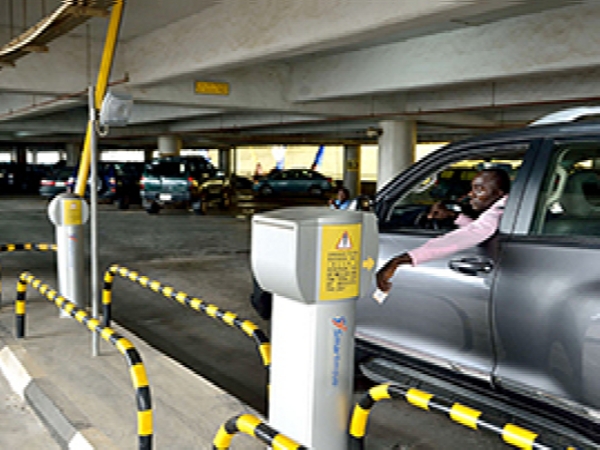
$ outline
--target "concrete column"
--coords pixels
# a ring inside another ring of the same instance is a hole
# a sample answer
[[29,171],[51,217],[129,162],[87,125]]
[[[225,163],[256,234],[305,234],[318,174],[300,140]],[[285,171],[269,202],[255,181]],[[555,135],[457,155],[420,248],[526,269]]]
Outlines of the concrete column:
[[38,150],[36,149],[30,149],[29,151],[31,155],[31,164],[38,164]]
[[416,123],[413,121],[382,121],[380,124],[383,132],[379,139],[379,154],[377,184],[377,189],[380,188],[401,171],[405,169],[414,162],[416,142]]
[[177,156],[180,154],[181,146],[181,141],[179,137],[171,135],[164,135],[158,137],[158,149],[160,157],[169,156]]
[[79,162],[80,154],[80,149],[78,145],[72,143],[68,143],[65,145],[66,159],[66,166],[77,166]]
[[150,150],[144,150],[144,162],[148,162],[147,163],[152,161],[153,157],[154,150],[152,149]]
[[349,189],[351,198],[355,197],[361,193],[360,164],[360,145],[344,145],[344,160],[343,183],[345,187]]
[[232,148],[227,148],[225,149],[219,149],[218,154],[219,152],[219,168],[226,176],[230,176],[232,172],[231,162]]
[[17,165],[25,166],[27,162],[26,157],[27,149],[26,147],[22,145],[18,145],[15,149],[15,156],[14,160],[17,164]]

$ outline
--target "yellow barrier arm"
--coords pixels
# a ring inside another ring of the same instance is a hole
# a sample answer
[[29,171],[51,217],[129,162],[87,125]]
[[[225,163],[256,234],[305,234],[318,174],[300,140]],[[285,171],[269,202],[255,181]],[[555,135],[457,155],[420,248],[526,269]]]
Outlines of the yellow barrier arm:
[[[95,94],[94,105],[95,109],[100,109],[106,92],[112,67],[118,37],[124,9],[125,0],[116,0],[112,9],[100,68],[95,89]],[[88,122],[84,144],[84,148],[81,156],[75,193],[82,197],[84,196],[91,163],[91,134],[94,130],[92,128],[92,123]]]

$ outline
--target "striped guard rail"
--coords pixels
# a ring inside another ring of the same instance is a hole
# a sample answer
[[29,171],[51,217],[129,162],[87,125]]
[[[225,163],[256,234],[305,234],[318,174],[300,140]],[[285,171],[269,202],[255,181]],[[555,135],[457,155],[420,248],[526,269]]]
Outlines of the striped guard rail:
[[98,320],[91,317],[85,311],[80,309],[41,280],[36,278],[30,272],[25,272],[20,275],[17,287],[17,298],[15,306],[16,318],[17,338],[25,338],[25,316],[26,308],[25,304],[27,285],[31,286],[37,290],[60,309],[87,327],[90,331],[98,333],[104,340],[114,345],[125,358],[127,362],[132,383],[136,393],[139,445],[139,450],[151,450],[153,437],[153,421],[151,395],[145,368],[140,355],[131,342],[118,334],[113,330],[100,324]]
[[[33,243],[28,243],[14,244],[11,243],[7,244],[0,244],[0,252],[30,251],[56,251],[57,247],[56,244],[40,243],[35,244]],[[0,262],[0,305],[2,301],[2,267]]]
[[230,419],[220,427],[213,441],[213,450],[228,450],[234,435],[240,432],[256,438],[274,450],[307,450],[307,447],[301,445],[289,438],[281,434],[254,416],[249,414],[241,414]]
[[[271,359],[271,346],[269,341],[264,332],[258,328],[258,326],[251,321],[239,318],[235,313],[220,310],[217,306],[209,304],[202,300],[188,295],[170,286],[166,286],[157,281],[141,275],[137,272],[116,264],[110,266],[106,271],[104,277],[104,285],[102,297],[103,305],[110,305],[112,301],[112,288],[114,276],[118,275],[123,278],[137,283],[143,287],[151,290],[175,301],[196,311],[201,312],[212,318],[219,320],[229,326],[240,329],[246,335],[254,340],[261,358],[268,375],[270,369]],[[105,317],[105,324],[107,327],[110,323],[110,317]]]
[[[456,402],[451,402],[415,388],[409,388],[405,389],[399,386],[383,384],[371,388],[355,406],[350,425],[350,432],[351,446],[353,450],[363,450],[365,434],[369,415],[372,408],[378,401],[388,399],[403,399],[412,405],[426,410],[441,413],[456,422],[471,429],[488,431],[499,436],[505,443],[524,450],[549,450],[555,448],[543,440],[539,434],[519,426],[490,417],[480,411]],[[576,447],[563,447],[567,450],[576,450]]]

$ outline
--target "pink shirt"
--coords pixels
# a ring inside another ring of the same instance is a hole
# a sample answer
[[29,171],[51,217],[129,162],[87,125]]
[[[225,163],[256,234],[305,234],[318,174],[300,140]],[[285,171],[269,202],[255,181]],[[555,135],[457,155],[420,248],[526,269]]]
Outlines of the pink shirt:
[[421,246],[408,252],[413,262],[414,266],[429,261],[445,257],[459,251],[464,250],[479,244],[493,235],[498,228],[500,220],[502,216],[507,197],[505,196],[498,200],[477,218],[474,220],[464,215],[459,215],[455,222],[460,228],[447,233],[441,236],[431,239]]

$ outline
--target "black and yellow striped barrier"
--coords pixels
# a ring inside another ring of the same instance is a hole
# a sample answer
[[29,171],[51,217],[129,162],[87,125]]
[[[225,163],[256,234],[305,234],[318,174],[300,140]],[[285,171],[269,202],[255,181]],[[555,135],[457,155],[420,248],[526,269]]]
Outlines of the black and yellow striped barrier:
[[307,447],[300,445],[293,440],[281,434],[254,416],[249,414],[244,414],[233,417],[220,427],[213,441],[213,450],[228,450],[234,435],[240,432],[256,438],[274,450],[307,450]]
[[15,303],[17,331],[17,338],[25,338],[25,316],[26,308],[25,304],[27,285],[29,284],[66,313],[87,327],[90,331],[98,333],[104,340],[114,345],[126,359],[134,388],[136,392],[137,415],[138,421],[139,450],[152,450],[153,423],[151,396],[145,368],[140,355],[130,341],[118,334],[113,330],[100,324],[98,320],[91,317],[85,311],[80,309],[75,305],[49,286],[26,271],[20,275],[17,287],[17,299]]
[[[11,244],[0,244],[0,252],[30,251],[56,251],[57,247],[56,244],[40,243],[37,244],[31,243],[14,244],[10,243]],[[2,267],[0,262],[0,305],[2,301]]]
[[[350,426],[351,445],[354,450],[362,450],[364,446],[364,441],[367,423],[370,412],[377,401],[388,399],[403,399],[414,406],[427,410],[441,413],[459,424],[475,430],[484,430],[498,435],[505,443],[524,450],[548,450],[556,448],[545,442],[539,434],[519,426],[490,417],[480,411],[456,402],[451,402],[415,388],[409,388],[405,389],[401,387],[387,384],[372,387],[354,408]],[[566,447],[567,450],[575,450],[575,447]]]
[[[137,272],[115,264],[109,267],[106,271],[104,277],[104,285],[102,299],[104,309],[110,311],[110,307],[106,309],[106,305],[110,305],[112,301],[112,287],[115,275],[119,275],[123,278],[134,282],[166,297],[175,300],[181,304],[187,306],[196,311],[204,313],[210,317],[218,320],[229,326],[240,329],[246,335],[254,340],[265,369],[269,372],[271,361],[271,346],[269,341],[263,331],[258,328],[258,326],[251,321],[239,318],[235,313],[220,310],[217,306],[209,304],[202,300],[197,298],[188,296],[185,292],[177,291],[173,287],[162,285],[160,282],[141,275]],[[105,316],[105,327],[110,324],[110,316]]]

